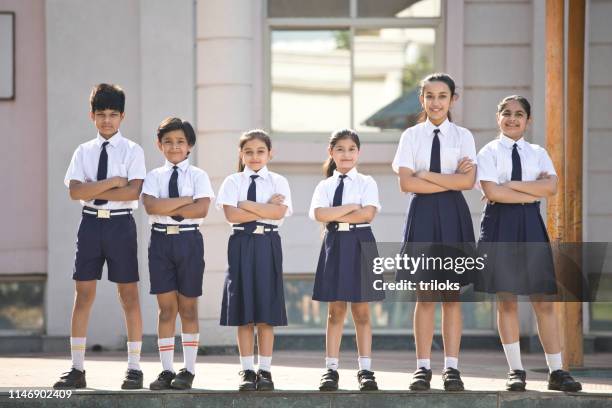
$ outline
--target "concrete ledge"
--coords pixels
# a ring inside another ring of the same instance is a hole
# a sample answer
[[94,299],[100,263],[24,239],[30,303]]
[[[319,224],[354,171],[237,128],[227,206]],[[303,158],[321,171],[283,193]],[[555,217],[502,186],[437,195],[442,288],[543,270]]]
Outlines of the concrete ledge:
[[67,406],[92,408],[103,407],[122,407],[165,408],[189,406],[194,407],[282,407],[286,406],[315,408],[348,407],[353,408],[374,406],[380,408],[403,406],[418,408],[438,407],[443,408],[575,408],[608,408],[612,403],[612,394],[564,394],[553,392],[529,392],[521,393],[497,392],[470,392],[448,393],[440,391],[423,393],[392,391],[385,391],[364,393],[349,391],[342,391],[331,393],[296,391],[277,391],[269,393],[257,392],[246,393],[219,391],[192,390],[188,392],[152,392],[147,390],[134,392],[75,391],[69,399],[9,399],[9,392],[0,392],[0,406],[29,407],[63,407]]

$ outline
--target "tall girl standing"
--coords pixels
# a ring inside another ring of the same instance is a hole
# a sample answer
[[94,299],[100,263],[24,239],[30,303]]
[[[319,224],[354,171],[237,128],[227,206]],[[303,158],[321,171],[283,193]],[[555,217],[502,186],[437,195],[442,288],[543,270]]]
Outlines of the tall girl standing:
[[[501,133],[498,138],[485,145],[478,154],[478,181],[488,201],[482,218],[479,251],[492,252],[495,256],[490,258],[485,269],[475,284],[475,290],[498,294],[498,329],[509,367],[506,388],[510,391],[524,391],[526,386],[526,373],[523,368],[520,355],[518,310],[516,295],[530,295],[531,303],[536,315],[538,331],[549,369],[548,388],[552,390],[571,391],[581,391],[581,384],[573,379],[568,372],[563,370],[558,328],[553,304],[540,295],[556,293],[554,266],[547,231],[540,213],[540,199],[555,195],[557,187],[557,176],[550,157],[543,147],[525,142],[524,135],[531,120],[531,108],[527,99],[516,94],[505,98],[498,104],[497,121]],[[507,244],[530,242],[526,245]]]
[[[475,160],[476,156],[474,140],[470,131],[451,122],[449,110],[458,97],[453,79],[448,74],[436,73],[428,76],[421,82],[419,98],[427,119],[406,130],[402,135],[392,166],[394,171],[398,173],[401,191],[412,194],[405,228],[404,245],[417,242],[458,244],[463,243],[474,243],[475,239],[469,209],[461,191],[473,189],[476,173]],[[435,292],[418,290],[413,325],[417,358],[417,367],[410,385],[411,390],[429,390],[432,376],[430,364],[431,347],[433,338],[436,303],[430,300],[439,294],[442,298],[442,332],[444,347],[444,370],[442,375],[445,391],[459,391],[465,389],[458,368],[458,359],[462,327],[461,305],[456,292]],[[438,280],[443,282],[447,279],[462,285],[470,283],[465,275],[459,275],[451,271],[433,271],[421,270],[416,275],[420,281]]]
[[[228,250],[228,269],[224,286],[220,324],[226,326],[237,326],[237,338],[242,369],[239,391],[269,391],[274,389],[271,373],[271,363],[274,337],[273,326],[287,326],[287,319],[284,298],[281,241],[278,230],[284,218],[292,214],[291,194],[286,178],[268,170],[267,164],[271,158],[271,140],[263,130],[251,130],[242,135],[239,142],[239,171],[227,177],[222,184],[216,201],[218,208],[223,208],[227,221],[232,224],[233,234],[229,237]],[[254,333],[257,325],[258,371],[254,369]]]
[[323,391],[334,391],[338,389],[338,359],[343,327],[347,311],[347,302],[351,302],[351,310],[355,328],[359,356],[358,360],[359,370],[357,375],[360,391],[372,391],[378,389],[374,374],[371,370],[371,346],[372,338],[369,302],[384,299],[384,292],[374,290],[373,285],[375,278],[372,271],[373,259],[378,256],[370,223],[380,209],[377,185],[373,178],[358,172],[356,166],[360,151],[359,136],[352,130],[344,129],[331,134],[328,150],[329,157],[324,166],[324,172],[327,177],[318,184],[313,194],[309,215],[314,220],[325,223],[326,231],[318,262],[312,300],[328,302],[328,317],[326,335],[326,371],[321,379],[319,389]]

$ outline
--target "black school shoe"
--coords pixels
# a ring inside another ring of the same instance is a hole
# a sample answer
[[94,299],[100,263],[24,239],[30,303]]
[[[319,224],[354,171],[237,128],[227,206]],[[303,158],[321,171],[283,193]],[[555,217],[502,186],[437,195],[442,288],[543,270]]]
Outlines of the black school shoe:
[[121,386],[121,389],[143,389],[143,372],[140,370],[128,369],[124,380]]
[[56,382],[53,386],[54,389],[73,389],[86,388],[86,384],[85,371],[81,371],[73,367],[70,371],[62,374],[59,381]]
[[361,370],[357,372],[357,377],[360,391],[378,391],[378,386],[375,379],[374,372],[367,370]]
[[506,388],[507,391],[525,391],[526,385],[526,372],[523,370],[510,370],[507,375]]
[[582,389],[581,383],[574,380],[568,372],[563,370],[556,370],[549,374],[548,383],[548,390],[555,390],[567,392],[574,392],[581,391]]
[[161,390],[170,389],[172,380],[175,378],[176,374],[173,372],[168,370],[164,370],[158,375],[157,379],[150,384],[149,389],[152,390]]
[[255,391],[256,387],[257,375],[255,371],[251,370],[246,370],[238,372],[241,377],[241,381],[239,385],[239,391]]
[[320,382],[319,391],[337,391],[338,389],[339,374],[338,374],[337,370],[328,369],[321,378]]
[[443,370],[442,377],[445,391],[464,391],[464,384],[460,377],[460,373],[459,370],[450,367]]
[[257,373],[256,388],[257,391],[274,391],[274,384],[272,380],[271,372],[259,369]]
[[409,386],[409,390],[414,391],[426,391],[430,389],[430,384],[432,377],[432,370],[424,368],[425,367],[421,367],[413,373],[413,377],[412,381]]
[[194,380],[195,375],[185,368],[181,368],[175,377],[170,384],[171,388],[176,389],[184,390],[192,388],[193,378]]

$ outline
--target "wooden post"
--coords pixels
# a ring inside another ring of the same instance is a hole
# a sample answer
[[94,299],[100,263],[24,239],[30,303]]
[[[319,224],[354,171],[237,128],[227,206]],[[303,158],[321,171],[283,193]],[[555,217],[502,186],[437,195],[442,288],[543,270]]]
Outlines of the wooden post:
[[[568,45],[567,78],[566,151],[565,217],[565,242],[572,243],[582,243],[582,194],[583,162],[584,70],[585,38],[585,19],[586,7],[585,0],[570,0],[568,11]],[[583,366],[583,339],[582,302],[565,302],[561,305],[563,310],[561,332],[564,339],[564,362],[569,367]],[[573,271],[570,281],[573,289],[581,288],[580,269]],[[580,247],[572,245],[572,251],[580,266],[582,259]]]
[[[547,224],[552,243],[582,242],[582,170],[584,46],[585,5],[584,0],[573,0],[569,2],[569,33],[567,133],[565,128],[564,57],[564,0],[546,0],[546,144],[558,174],[558,193],[547,201]],[[564,363],[566,367],[583,365],[582,306],[580,302],[566,302],[556,304]],[[566,271],[560,270],[561,275]]]

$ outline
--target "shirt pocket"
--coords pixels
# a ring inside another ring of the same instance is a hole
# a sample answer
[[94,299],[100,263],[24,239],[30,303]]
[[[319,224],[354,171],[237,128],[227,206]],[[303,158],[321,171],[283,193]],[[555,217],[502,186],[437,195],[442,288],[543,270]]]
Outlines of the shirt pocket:
[[187,197],[194,196],[195,192],[194,191],[194,186],[191,180],[186,180],[182,186],[181,187],[180,196],[183,197]]
[[456,147],[442,147],[441,150],[441,168],[442,172],[447,174],[451,174],[455,173],[459,159],[460,149]]
[[120,163],[118,164],[113,164],[111,168],[112,175],[110,176],[115,177],[117,177],[115,176],[126,178],[128,177],[127,170],[127,165]]

